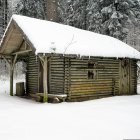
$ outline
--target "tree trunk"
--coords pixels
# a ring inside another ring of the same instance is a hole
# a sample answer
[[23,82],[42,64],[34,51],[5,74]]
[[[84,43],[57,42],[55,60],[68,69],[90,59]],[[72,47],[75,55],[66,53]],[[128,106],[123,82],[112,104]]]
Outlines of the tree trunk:
[[46,18],[47,20],[57,22],[58,20],[57,6],[57,0],[45,0],[45,6]]

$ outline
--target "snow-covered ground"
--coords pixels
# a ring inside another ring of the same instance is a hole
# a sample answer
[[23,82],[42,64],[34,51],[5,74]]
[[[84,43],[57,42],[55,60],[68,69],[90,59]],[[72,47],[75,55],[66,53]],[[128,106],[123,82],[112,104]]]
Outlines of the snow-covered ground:
[[113,97],[95,100],[77,103],[71,103],[49,104],[46,103],[44,104],[29,100],[19,98],[15,96],[11,98],[8,93],[8,87],[9,82],[6,80],[3,82],[0,81],[0,140],[45,140],[43,139],[52,140],[98,140],[112,140],[135,139],[140,139],[140,95],[131,96],[127,96]]

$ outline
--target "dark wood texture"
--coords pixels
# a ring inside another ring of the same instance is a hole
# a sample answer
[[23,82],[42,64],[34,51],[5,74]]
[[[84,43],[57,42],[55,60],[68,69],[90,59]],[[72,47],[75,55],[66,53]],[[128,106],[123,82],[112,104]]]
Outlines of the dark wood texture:
[[27,64],[27,68],[26,81],[26,85],[27,89],[26,89],[28,94],[33,93],[38,93],[38,89],[39,91],[38,87],[39,75],[38,70],[39,72],[38,68],[39,69],[38,59],[39,58],[34,55],[30,55],[28,58]]
[[[69,57],[56,54],[49,57],[48,62],[48,80],[48,94],[56,95],[65,94],[67,95],[67,101],[80,101],[99,98],[112,96],[117,95],[129,95],[136,94],[137,92],[137,69],[136,60],[125,59],[103,58],[93,57],[89,59],[88,57],[79,58],[73,57]],[[34,56],[30,55],[29,58],[27,68],[27,85],[28,93],[41,93],[43,88],[43,72],[40,62],[39,64],[39,59]]]
[[64,92],[64,72],[65,74],[64,67],[64,58],[62,58],[59,56],[53,56],[49,61],[49,80],[48,78],[49,82],[49,94],[63,94]]
[[[119,60],[115,59],[108,59],[94,58],[89,60],[87,59],[82,59],[84,60],[78,59],[71,59],[70,61],[70,65],[69,69],[70,73],[69,86],[68,100],[82,100],[86,99],[103,97],[116,95],[119,91]],[[93,72],[93,79],[89,77],[88,76],[88,71]],[[91,64],[93,63],[94,64],[92,68],[90,66],[89,68],[89,63]]]
[[24,82],[18,82],[20,83],[16,83],[16,94],[17,96],[21,96],[25,95]]

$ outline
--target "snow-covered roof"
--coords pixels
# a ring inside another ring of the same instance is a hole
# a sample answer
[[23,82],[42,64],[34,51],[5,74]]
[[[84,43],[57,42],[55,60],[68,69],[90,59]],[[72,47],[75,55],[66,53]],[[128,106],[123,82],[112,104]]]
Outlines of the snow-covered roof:
[[75,54],[83,56],[111,57],[124,58],[131,58],[140,59],[140,53],[136,50],[128,45],[117,39],[108,36],[95,33],[92,32],[79,29],[66,25],[64,25],[48,21],[36,19],[34,18],[24,17],[26,16],[13,15],[11,21],[14,20],[16,23],[21,29],[29,40],[33,45],[36,50],[36,53],[46,53],[53,52],[63,54]]

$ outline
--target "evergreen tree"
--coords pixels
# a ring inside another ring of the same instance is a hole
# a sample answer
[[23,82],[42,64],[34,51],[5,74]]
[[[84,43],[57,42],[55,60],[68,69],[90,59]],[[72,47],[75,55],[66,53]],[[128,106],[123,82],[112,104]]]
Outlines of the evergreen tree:
[[58,9],[60,16],[59,14],[62,23],[77,27],[79,28],[88,30],[107,35],[112,36],[121,40],[124,40],[129,31],[127,27],[128,24],[136,24],[140,18],[140,2],[137,0],[59,0],[59,5]]
[[58,10],[60,18],[62,23],[73,26],[79,28],[83,29],[87,29],[87,20],[86,18],[87,14],[86,12],[88,0],[59,0],[58,6]]
[[102,27],[102,19],[103,17],[100,11],[99,12],[100,6],[100,1],[96,0],[89,0],[89,2],[87,6],[87,30],[93,31],[97,33],[101,33]]
[[101,1],[95,0],[90,0],[89,4],[88,5],[88,10],[89,10],[88,14],[89,26],[88,30],[89,30],[112,36],[121,40],[125,40],[124,39],[129,31],[126,25],[131,24],[136,24],[138,21],[140,17],[140,4],[138,0],[99,0]]
[[44,1],[42,0],[20,0],[16,6],[15,11],[15,13],[31,17],[33,17],[41,19],[45,19],[45,15],[44,8],[45,10],[44,5]]
[[46,19],[50,21],[59,22],[58,13],[57,9],[58,5],[58,0],[44,0],[44,5],[45,9],[44,12],[45,10]]

